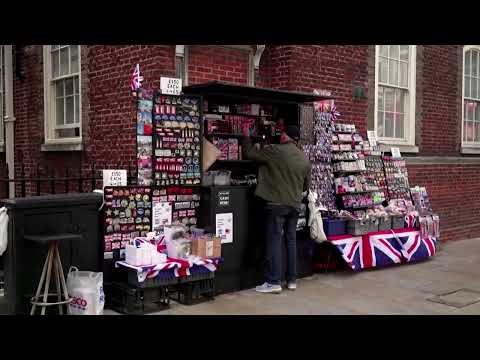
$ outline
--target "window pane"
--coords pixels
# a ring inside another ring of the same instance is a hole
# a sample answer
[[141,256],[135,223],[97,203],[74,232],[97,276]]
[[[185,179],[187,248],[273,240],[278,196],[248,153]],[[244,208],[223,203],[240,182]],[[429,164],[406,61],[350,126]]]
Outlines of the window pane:
[[75,73],[79,72],[79,61],[78,50],[79,46],[77,45],[71,45],[70,49],[71,63],[71,73]]
[[75,94],[79,94],[79,79],[77,75],[74,79],[74,90]]
[[59,76],[59,54],[58,52],[54,52],[53,54],[52,52],[52,77],[55,78]]
[[476,102],[475,104],[474,113],[475,115],[474,116],[476,121],[479,122],[480,122],[480,102]]
[[389,56],[390,58],[399,59],[399,45],[390,45]]
[[73,128],[69,129],[58,129],[55,131],[57,139],[58,138],[71,138],[78,137],[79,135],[79,129],[77,128]]
[[73,95],[74,87],[73,81],[74,82],[73,78],[69,78],[65,80],[65,96],[68,96]]
[[471,55],[472,51],[471,50],[465,53],[465,65],[464,74],[470,76],[471,74]]
[[389,79],[388,83],[392,85],[398,85],[398,61],[394,60],[389,60]]
[[377,135],[380,137],[384,137],[384,114],[382,111],[378,111],[377,114]]
[[401,90],[397,89],[395,92],[395,111],[398,113],[405,113],[405,96],[404,96],[406,91]]
[[65,123],[68,124],[73,124],[74,122],[74,100],[73,96],[71,96],[65,98],[66,104],[66,116]]
[[63,125],[64,123],[64,99],[62,98],[57,98],[56,101],[56,110],[55,114],[56,122],[57,125]]
[[75,123],[80,123],[79,109],[80,109],[79,99],[79,95],[75,95]]
[[399,85],[403,87],[408,87],[408,63],[404,63],[402,62],[398,65],[400,66],[399,68],[400,76],[399,74],[400,83]]
[[64,81],[60,80],[55,82],[55,97],[59,98],[64,96]]
[[388,45],[380,45],[379,48],[379,52],[380,56],[388,57]]
[[475,99],[478,99],[477,86],[478,81],[477,78],[473,78],[472,76],[471,81],[471,92],[470,96]]
[[466,97],[470,97],[470,78],[471,77],[465,76],[464,83],[464,96]]
[[466,102],[465,113],[465,118],[468,120],[474,120],[474,103],[469,101]]
[[384,90],[385,102],[385,111],[393,112],[394,110],[394,93],[393,89],[389,88],[385,88]]
[[384,108],[384,88],[380,86],[378,88],[378,110],[383,110]]
[[403,139],[404,137],[404,128],[405,124],[404,121],[404,115],[402,114],[396,114],[395,125],[395,137]]
[[386,112],[385,115],[385,134],[384,136],[388,138],[393,138],[394,136],[394,124],[393,113],[390,113]]
[[472,72],[472,76],[477,77],[478,75],[477,65],[478,59],[478,52],[476,51],[472,51],[471,68]]
[[388,79],[387,78],[387,72],[388,70],[387,65],[388,63],[386,58],[380,57],[379,62],[379,82],[383,83],[387,83]]
[[66,48],[62,48],[60,51],[60,76],[67,75],[69,72],[69,54],[68,56],[69,49],[67,46]]
[[478,142],[480,141],[480,123],[476,122],[474,125],[474,137],[473,141]]
[[406,61],[410,60],[409,59],[409,46],[407,45],[400,45],[400,59]]

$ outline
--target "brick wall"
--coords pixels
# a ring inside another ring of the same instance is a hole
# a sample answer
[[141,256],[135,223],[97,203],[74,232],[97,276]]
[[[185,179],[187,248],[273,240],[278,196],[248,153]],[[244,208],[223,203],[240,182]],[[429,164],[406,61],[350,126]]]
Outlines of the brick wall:
[[480,195],[478,179],[480,176],[480,165],[432,165],[412,166],[408,166],[410,183],[415,185],[426,186],[433,209],[439,214],[441,223],[441,237],[442,241],[463,239],[468,238],[478,237],[480,233],[480,220],[477,215],[480,214]]
[[189,85],[197,84],[215,80],[245,85],[248,83],[249,59],[248,52],[241,50],[210,46],[192,45],[188,47],[188,81]]
[[[175,76],[174,45],[147,46],[143,45],[114,46],[100,45],[82,46],[82,111],[84,150],[80,152],[40,152],[44,136],[43,99],[43,63],[41,46],[30,45],[21,48],[17,65],[22,71],[24,77],[14,79],[16,130],[16,156],[17,176],[23,164],[26,176],[35,175],[37,165],[56,169],[57,174],[64,174],[66,168],[83,169],[87,174],[91,162],[96,161],[98,169],[120,165],[124,167],[135,162],[135,102],[129,91],[130,76],[135,63],[140,64],[145,86],[159,88],[160,76]],[[373,125],[374,46],[348,45],[335,46],[331,45],[268,45],[264,51],[259,68],[255,73],[255,84],[260,87],[311,92],[315,88],[330,90],[335,97],[338,110],[342,113],[341,122],[354,123],[364,135],[367,127]],[[462,46],[429,46],[417,46],[417,142],[420,148],[419,156],[446,155],[460,156],[459,151],[461,124],[461,100]],[[440,214],[442,223],[442,239],[447,240],[478,236],[480,224],[474,220],[480,209],[480,186],[477,180],[480,170],[480,165],[413,165],[409,166],[411,184],[425,185],[429,191],[434,209]],[[242,84],[248,84],[249,54],[245,51],[218,47],[193,45],[189,47],[189,83],[194,84],[214,80],[219,80]],[[365,97],[354,98],[354,88],[363,89]],[[32,185],[28,190],[36,191]]]
[[459,141],[460,137],[457,125],[461,118],[461,108],[458,107],[461,102],[462,90],[459,86],[457,69],[462,62],[458,52],[458,46],[454,45],[425,45],[423,49],[423,119],[421,127],[421,151],[423,155],[454,155],[459,153]]

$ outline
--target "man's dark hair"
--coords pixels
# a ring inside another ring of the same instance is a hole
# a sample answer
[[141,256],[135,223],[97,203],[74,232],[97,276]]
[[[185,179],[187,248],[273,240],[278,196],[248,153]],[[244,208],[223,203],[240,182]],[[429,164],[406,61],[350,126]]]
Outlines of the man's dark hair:
[[297,141],[300,139],[300,132],[298,126],[294,125],[290,125],[286,127],[285,132],[292,140]]

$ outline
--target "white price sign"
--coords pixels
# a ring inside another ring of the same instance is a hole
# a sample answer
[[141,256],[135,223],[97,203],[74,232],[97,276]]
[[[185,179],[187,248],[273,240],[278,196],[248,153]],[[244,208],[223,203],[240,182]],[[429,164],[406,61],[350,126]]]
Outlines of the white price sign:
[[180,95],[182,90],[182,79],[178,78],[173,78],[161,77],[161,82],[160,86],[162,94],[173,95]]
[[400,149],[397,147],[393,147],[391,148],[392,158],[401,158],[401,156]]
[[127,170],[103,170],[103,183],[104,187],[109,186],[126,186],[127,184]]

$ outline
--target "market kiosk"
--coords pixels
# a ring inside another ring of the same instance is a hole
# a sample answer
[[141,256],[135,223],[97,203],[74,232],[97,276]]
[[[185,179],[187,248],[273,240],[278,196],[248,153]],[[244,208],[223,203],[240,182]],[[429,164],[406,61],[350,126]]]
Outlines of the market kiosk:
[[[203,97],[203,112],[204,116],[203,135],[222,152],[221,157],[204,173],[199,221],[199,226],[216,233],[223,219],[231,215],[233,222],[232,234],[224,239],[222,246],[222,257],[224,261],[216,275],[216,288],[219,293],[235,291],[253,287],[263,281],[265,245],[265,224],[262,201],[254,196],[254,191],[258,167],[255,162],[242,158],[242,128],[245,124],[249,125],[252,141],[261,146],[277,142],[283,126],[291,124],[301,125],[302,105],[332,98],[308,93],[274,90],[248,86],[234,85],[215,81],[202,84],[184,87],[183,92],[188,95],[194,95]],[[305,227],[306,210],[304,208],[299,221],[297,240],[297,268],[299,278],[312,275],[312,260],[313,244]],[[284,248],[283,257],[287,256]]]

